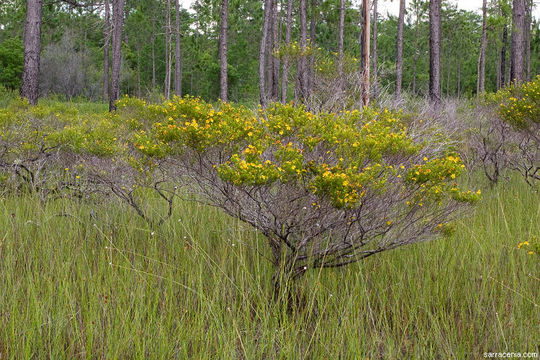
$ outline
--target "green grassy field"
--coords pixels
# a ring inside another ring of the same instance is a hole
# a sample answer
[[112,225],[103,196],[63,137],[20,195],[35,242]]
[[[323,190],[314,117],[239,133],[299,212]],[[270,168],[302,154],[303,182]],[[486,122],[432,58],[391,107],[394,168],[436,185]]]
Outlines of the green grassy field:
[[[457,232],[450,238],[393,250],[342,269],[309,272],[297,286],[304,299],[303,309],[288,312],[271,300],[272,265],[264,257],[270,253],[263,236],[212,208],[194,203],[178,203],[172,218],[159,228],[152,229],[123,204],[113,201],[103,204],[80,203],[73,200],[55,200],[43,204],[34,196],[0,197],[0,359],[146,358],[167,359],[396,359],[483,359],[483,352],[538,352],[540,341],[540,270],[538,257],[517,249],[517,244],[540,232],[540,203],[537,195],[520,178],[485,192],[484,199],[459,223]],[[159,204],[150,203],[149,207],[159,211]]]

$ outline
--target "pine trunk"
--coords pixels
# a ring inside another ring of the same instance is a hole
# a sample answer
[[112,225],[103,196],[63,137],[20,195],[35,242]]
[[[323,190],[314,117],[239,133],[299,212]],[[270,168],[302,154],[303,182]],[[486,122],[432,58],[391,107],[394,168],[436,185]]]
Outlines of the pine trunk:
[[300,47],[302,54],[300,57],[298,64],[298,70],[300,96],[305,104],[309,96],[307,89],[308,78],[307,69],[307,63],[305,54],[307,47],[307,0],[300,0]]
[[368,106],[370,98],[370,68],[369,64],[370,54],[370,0],[363,0],[363,13],[364,27],[363,38],[363,57],[362,61],[363,67],[363,89],[362,100],[364,106]]
[[219,43],[220,72],[220,99],[224,102],[228,101],[227,94],[228,96],[228,74],[227,51],[227,41],[228,19],[228,0],[222,0],[221,15],[221,21]]
[[457,97],[460,98],[461,96],[461,63],[462,62],[458,61],[457,68]]
[[340,0],[339,26],[338,33],[338,70],[339,92],[343,91],[343,58],[344,36],[344,32],[345,10],[345,0]]
[[111,34],[110,11],[110,5],[109,0],[105,0],[105,11],[104,42],[104,62],[103,69],[104,73],[103,78],[103,99],[105,102],[108,98],[109,90],[109,58],[110,40]]
[[272,61],[272,76],[271,97],[273,101],[278,101],[279,95],[279,75],[280,63],[278,57],[276,57],[274,53],[277,49],[279,45],[278,32],[279,29],[278,24],[278,4],[277,0],[275,0],[272,9],[272,49],[271,53]]
[[142,97],[141,86],[141,46],[140,43],[137,47],[137,95],[139,98]]
[[500,87],[504,87],[508,83],[507,72],[506,67],[507,69],[506,63],[507,53],[506,55],[508,43],[508,29],[506,25],[504,26],[502,37],[502,46],[501,50],[500,67]]
[[152,52],[151,57],[152,55],[152,89],[153,91],[156,87],[156,71],[155,50],[155,11],[154,9],[152,20],[152,25],[151,44],[151,48]]
[[[313,50],[316,46],[315,37],[316,39],[316,29],[317,7],[317,0],[311,0],[311,8],[310,31],[310,45]],[[314,71],[315,59],[313,53],[309,56],[308,67],[308,93],[312,93],[314,81]]]
[[170,99],[171,75],[171,66],[170,62],[171,62],[170,52],[171,32],[170,9],[170,1],[172,0],[167,0],[166,5],[166,18],[165,41],[165,76],[164,91],[164,95],[166,99]]
[[477,90],[477,96],[485,91],[485,56],[486,52],[487,32],[487,0],[483,0],[482,13],[483,14],[482,29],[481,45],[478,63],[478,69]]
[[176,13],[175,22],[175,34],[176,38],[175,55],[175,82],[174,80],[175,88],[175,95],[182,96],[182,72],[181,51],[181,47],[180,24],[180,11],[179,0],[175,0],[175,15]]
[[403,65],[403,30],[404,26],[405,4],[405,0],[400,0],[400,4],[398,22],[397,39],[396,72],[396,90],[395,94],[397,100],[401,98]]
[[416,15],[415,24],[415,29],[414,50],[413,61],[412,68],[413,66],[412,73],[412,94],[416,96],[417,88],[416,82],[417,72],[417,67],[416,65],[418,57],[418,41],[419,37],[420,15],[420,10],[419,5],[417,2],[415,5],[415,17]]
[[523,82],[524,66],[524,47],[525,11],[525,0],[513,0],[513,18],[512,41],[512,47],[511,56],[512,62],[511,69],[511,81],[515,83],[519,83]]
[[525,80],[530,83],[531,79],[531,32],[532,14],[533,0],[527,0],[526,7],[526,15],[524,33],[525,31],[525,60],[526,64],[525,71]]
[[373,83],[373,94],[376,99],[378,95],[378,81],[377,74],[378,76],[377,66],[378,68],[377,59],[377,47],[378,25],[378,13],[377,6],[378,0],[373,0],[373,22],[372,55],[372,61]]
[[29,103],[33,105],[37,104],[39,93],[39,73],[41,46],[42,9],[43,5],[42,0],[27,0],[27,9],[24,33],[24,56],[22,80],[21,93],[21,97],[28,99]]
[[[282,78],[281,91],[281,101],[286,104],[287,101],[288,80],[289,64],[289,60],[287,56],[285,56],[283,62]],[[293,4],[294,0],[288,0],[287,6],[286,25],[285,43],[287,47],[290,46],[291,38],[292,16]]]
[[268,34],[271,20],[271,16],[272,0],[265,0],[264,5],[264,16],[260,50],[259,57],[259,81],[260,99],[260,103],[264,108],[267,104],[266,89],[266,56],[267,42]]
[[112,111],[116,110],[116,102],[119,98],[120,90],[120,81],[121,59],[122,33],[124,14],[124,10],[125,0],[113,1],[113,18],[112,23],[113,27],[112,38],[112,54],[111,89],[109,96],[109,110]]
[[274,57],[272,56],[272,52],[274,47],[273,40],[273,25],[274,27],[273,18],[273,8],[274,10],[276,0],[272,0],[271,2],[270,17],[270,21],[268,29],[267,39],[266,58],[266,87],[267,85],[266,92],[266,96],[268,101],[272,101],[272,87],[274,82],[273,77],[273,69]]
[[430,0],[429,6],[430,24],[430,62],[429,85],[430,100],[436,105],[440,104],[441,100],[440,62],[440,47],[441,19],[440,15],[441,5],[441,0]]

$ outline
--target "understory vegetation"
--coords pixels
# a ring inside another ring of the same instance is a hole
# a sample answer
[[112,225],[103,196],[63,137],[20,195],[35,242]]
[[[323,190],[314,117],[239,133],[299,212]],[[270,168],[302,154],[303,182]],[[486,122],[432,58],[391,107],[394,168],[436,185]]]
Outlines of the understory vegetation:
[[156,104],[128,97],[120,99],[117,112],[107,113],[105,104],[61,102],[46,98],[34,107],[5,90],[0,95],[0,279],[0,357],[99,358],[352,358],[477,358],[485,352],[535,352],[540,340],[539,246],[540,208],[538,196],[540,76],[532,82],[502,90],[477,101],[442,104],[438,111],[411,100],[405,110],[392,110],[392,104],[331,113],[315,113],[291,104],[274,104],[265,109],[222,103],[210,104],[190,96]]
[[[156,230],[132,213],[124,203],[111,202],[106,205],[62,199],[42,203],[39,197],[4,195],[0,204],[0,310],[0,354],[6,357],[93,358],[244,358],[248,359],[311,358],[383,359],[398,358],[477,358],[487,351],[536,351],[540,340],[539,291],[540,271],[537,257],[516,246],[540,233],[540,205],[521,178],[513,178],[503,186],[485,191],[483,199],[468,216],[456,224],[456,232],[444,240],[408,246],[380,254],[348,267],[308,272],[299,285],[304,296],[302,309],[290,312],[272,302],[269,286],[274,266],[262,255],[269,252],[267,241],[260,233],[215,209],[190,202],[179,202],[169,220]],[[155,200],[149,204],[150,211],[161,211]]]

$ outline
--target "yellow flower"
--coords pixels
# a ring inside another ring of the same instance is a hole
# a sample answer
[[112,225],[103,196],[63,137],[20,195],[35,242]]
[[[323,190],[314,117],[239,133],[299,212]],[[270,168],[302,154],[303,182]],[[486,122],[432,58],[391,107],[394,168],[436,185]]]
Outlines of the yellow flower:
[[455,179],[456,175],[455,174],[451,174],[451,178],[454,179]]

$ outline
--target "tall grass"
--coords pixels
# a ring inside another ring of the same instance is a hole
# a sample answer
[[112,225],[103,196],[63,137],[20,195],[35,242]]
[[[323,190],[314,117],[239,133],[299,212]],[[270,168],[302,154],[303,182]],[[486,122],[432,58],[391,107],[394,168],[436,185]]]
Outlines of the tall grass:
[[[300,281],[299,290],[303,295],[303,308],[289,312],[271,300],[272,267],[264,257],[270,253],[263,236],[215,209],[193,203],[179,203],[173,216],[161,228],[151,229],[123,204],[111,201],[104,205],[65,200],[42,203],[33,196],[0,198],[0,359],[50,358],[55,359],[92,358],[213,359],[403,359],[475,359],[490,351],[537,351],[540,343],[540,271],[538,257],[516,248],[517,244],[540,232],[540,203],[536,195],[520,179],[487,192],[484,199],[458,226],[457,232],[449,238],[394,250],[342,269],[311,272]],[[159,204],[149,206],[157,211]]]

